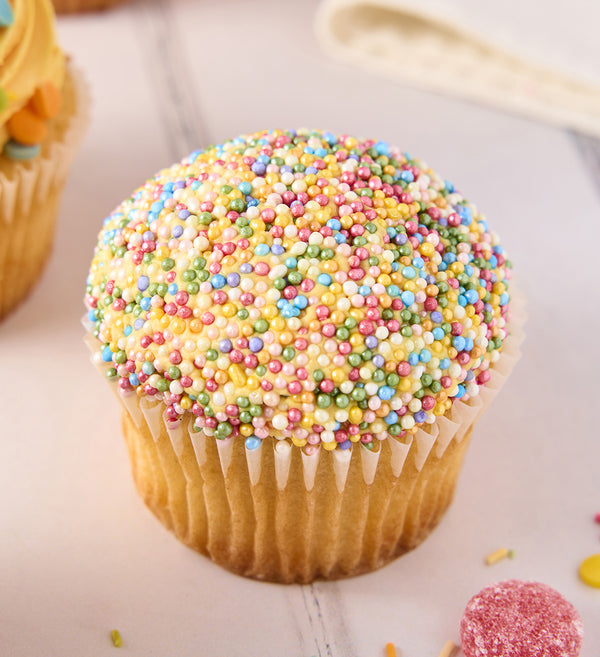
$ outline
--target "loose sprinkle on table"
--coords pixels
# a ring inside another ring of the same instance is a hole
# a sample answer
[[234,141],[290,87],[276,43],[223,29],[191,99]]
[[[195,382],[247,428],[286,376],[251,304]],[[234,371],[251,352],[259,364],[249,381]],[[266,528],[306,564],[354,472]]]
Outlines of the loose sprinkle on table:
[[488,565],[492,565],[496,563],[505,558],[514,558],[514,551],[506,548],[502,547],[487,555],[484,562]]
[[595,554],[586,558],[581,564],[579,570],[579,574],[582,581],[592,587],[600,588],[600,554]]
[[397,654],[395,646],[393,643],[387,643],[385,647],[386,651],[386,657],[397,657]]
[[456,645],[452,640],[448,640],[444,645],[439,655],[439,657],[450,657],[454,652],[457,646]]
[[111,632],[111,638],[114,646],[117,647],[121,647],[123,644],[123,640],[121,636],[119,631],[117,629],[113,629]]

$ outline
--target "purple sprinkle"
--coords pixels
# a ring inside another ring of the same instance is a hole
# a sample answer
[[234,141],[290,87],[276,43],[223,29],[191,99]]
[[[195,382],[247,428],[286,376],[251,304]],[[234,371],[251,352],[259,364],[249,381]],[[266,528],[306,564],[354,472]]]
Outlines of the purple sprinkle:
[[252,352],[256,353],[262,350],[263,346],[263,340],[257,337],[252,337],[249,341],[249,347]]
[[240,281],[240,276],[237,272],[234,272],[230,273],[226,276],[227,284],[231,287],[236,287],[239,285]]
[[232,344],[230,340],[228,339],[224,339],[219,342],[219,350],[223,353],[229,353],[232,349]]
[[285,251],[284,247],[279,244],[273,244],[271,248],[271,252],[275,255],[280,255],[284,253]]
[[253,270],[253,266],[249,263],[244,263],[240,265],[240,272],[244,274],[247,274],[252,272]]
[[179,238],[183,233],[183,228],[179,225],[175,225],[172,230],[172,234],[175,238]]
[[385,364],[385,360],[382,355],[378,354],[377,354],[373,357],[372,361],[375,366],[375,367],[380,368]]
[[431,314],[431,320],[436,323],[441,323],[443,320],[443,316],[441,312],[437,311],[433,311]]
[[190,216],[190,213],[188,209],[186,207],[178,212],[178,218],[182,219],[183,220],[188,219],[186,218]]
[[366,345],[368,349],[374,349],[378,344],[378,340],[375,336],[371,335],[370,335],[366,337],[365,341],[365,345]]
[[414,414],[414,419],[416,423],[421,423],[425,421],[427,416],[426,412],[422,410],[420,410]]

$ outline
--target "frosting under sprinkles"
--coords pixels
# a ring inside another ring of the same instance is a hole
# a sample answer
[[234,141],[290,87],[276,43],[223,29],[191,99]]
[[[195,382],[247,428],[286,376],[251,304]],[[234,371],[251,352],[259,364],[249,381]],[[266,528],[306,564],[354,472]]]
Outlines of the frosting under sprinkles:
[[320,447],[347,449],[356,441],[370,448],[389,437],[402,438],[447,412],[454,400],[474,397],[488,380],[507,333],[511,265],[482,214],[451,185],[423,163],[386,143],[321,131],[270,131],[242,136],[195,153],[149,180],[104,220],[88,279],[86,303],[97,341],[99,358],[107,364],[107,374],[127,394],[136,393],[164,402],[170,421],[192,414],[194,428],[219,439],[241,436],[252,450],[269,436],[289,440],[310,454]]

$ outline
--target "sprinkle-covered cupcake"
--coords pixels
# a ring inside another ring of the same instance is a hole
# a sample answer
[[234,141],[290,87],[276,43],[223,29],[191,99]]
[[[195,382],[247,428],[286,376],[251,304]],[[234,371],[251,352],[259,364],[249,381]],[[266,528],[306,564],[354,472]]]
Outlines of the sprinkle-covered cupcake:
[[420,543],[437,523],[450,502],[473,423],[498,390],[518,357],[519,315],[510,293],[511,264],[479,211],[425,164],[387,144],[323,132],[274,130],[243,136],[200,151],[150,179],[104,221],[91,266],[87,289],[89,340],[94,360],[124,404],[123,427],[138,488],[149,507],[182,541],[229,569],[251,577],[288,583],[342,577],[374,570]]
[[73,155],[82,135],[88,104],[85,88],[57,44],[52,6],[49,0],[15,0],[9,5],[6,0],[0,1],[0,319],[12,310],[27,294],[39,278],[51,247],[59,201]]

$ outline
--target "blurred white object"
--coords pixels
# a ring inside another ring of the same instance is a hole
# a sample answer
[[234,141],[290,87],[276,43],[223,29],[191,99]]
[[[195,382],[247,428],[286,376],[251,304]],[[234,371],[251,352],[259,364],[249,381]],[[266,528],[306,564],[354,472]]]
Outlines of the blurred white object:
[[595,0],[557,0],[542,4],[535,0],[504,0],[500,2],[482,2],[478,0],[421,0],[417,2],[405,0],[324,0],[318,11],[316,29],[325,48],[336,57],[419,87],[464,97],[555,124],[600,136],[600,3]]

